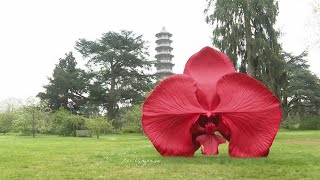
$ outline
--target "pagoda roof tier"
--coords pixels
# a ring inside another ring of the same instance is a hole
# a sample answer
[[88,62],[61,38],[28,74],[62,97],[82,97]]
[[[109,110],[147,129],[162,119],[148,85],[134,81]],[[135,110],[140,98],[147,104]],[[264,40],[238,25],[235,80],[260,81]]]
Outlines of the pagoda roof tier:
[[161,57],[169,57],[170,59],[174,57],[172,54],[168,53],[165,53],[161,54],[156,54],[155,57],[157,59]]
[[158,51],[162,49],[169,49],[170,51],[174,49],[170,46],[168,45],[161,45],[163,46],[158,46],[154,49],[157,51]]
[[167,67],[167,66],[172,68],[174,65],[173,63],[169,63],[165,62],[167,63],[156,63],[155,66],[156,68],[164,66]]
[[162,39],[158,39],[154,42],[157,44],[166,43],[170,43],[171,45],[172,41],[171,39],[160,38]]

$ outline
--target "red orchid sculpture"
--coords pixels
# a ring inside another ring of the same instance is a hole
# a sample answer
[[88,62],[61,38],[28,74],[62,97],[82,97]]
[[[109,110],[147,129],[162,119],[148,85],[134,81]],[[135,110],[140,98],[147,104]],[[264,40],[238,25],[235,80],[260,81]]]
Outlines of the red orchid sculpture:
[[[143,107],[143,111],[142,124],[144,131],[159,153],[164,156],[193,156],[196,150],[200,147],[204,155],[209,155],[218,154],[218,148],[219,144],[229,141],[229,155],[233,157],[263,157],[268,155],[270,146],[271,146],[280,125],[282,114],[279,101],[272,92],[267,89],[264,85],[255,79],[247,75],[240,73],[236,73],[233,65],[229,58],[224,54],[209,47],[205,47],[200,51],[192,56],[187,62],[184,70],[184,74],[173,75],[163,80],[153,91],[145,101]],[[222,136],[215,134],[215,132],[219,132]]]

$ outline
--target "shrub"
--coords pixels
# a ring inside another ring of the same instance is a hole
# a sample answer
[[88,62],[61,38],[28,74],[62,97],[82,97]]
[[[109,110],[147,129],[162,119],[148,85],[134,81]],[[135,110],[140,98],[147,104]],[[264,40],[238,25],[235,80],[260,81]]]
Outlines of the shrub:
[[16,118],[15,114],[11,112],[6,112],[1,114],[0,115],[0,133],[6,134],[7,133],[11,131],[12,130],[13,122]]
[[143,132],[141,123],[142,111],[142,105],[140,104],[133,106],[125,112],[120,116],[120,120],[122,125],[121,131],[125,133],[141,133]]
[[302,117],[300,124],[299,129],[304,130],[320,130],[320,116],[310,115],[308,116],[306,116]]
[[288,115],[288,117],[281,122],[281,128],[283,128],[291,130],[295,130],[299,129],[299,124],[301,120],[300,121],[300,116],[297,114],[293,115]]
[[103,117],[94,117],[96,118],[91,118],[86,120],[86,127],[97,136],[97,139],[99,139],[100,134],[103,133],[112,133],[114,128],[113,129],[112,123],[105,118]]
[[59,135],[68,136],[76,136],[76,130],[81,130],[86,129],[85,126],[86,118],[82,116],[72,114],[66,110],[62,108],[59,109],[59,110],[54,113],[53,126],[54,131]]
[[142,131],[141,126],[139,126],[135,124],[127,124],[123,127],[122,127],[121,131],[124,133],[142,133]]

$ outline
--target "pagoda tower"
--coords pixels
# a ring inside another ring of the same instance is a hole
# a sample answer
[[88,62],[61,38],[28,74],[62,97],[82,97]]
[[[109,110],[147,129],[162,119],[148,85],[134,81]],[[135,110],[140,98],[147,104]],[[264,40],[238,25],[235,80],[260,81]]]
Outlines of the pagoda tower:
[[171,52],[173,49],[171,46],[172,40],[170,39],[172,36],[172,34],[166,31],[167,30],[163,27],[161,32],[160,32],[155,35],[157,38],[157,40],[155,41],[157,45],[155,49],[157,53],[156,52],[155,59],[156,57],[155,65],[156,69],[157,69],[155,74],[158,79],[162,79],[169,76],[174,74],[172,70],[172,69],[174,65],[172,62],[172,58],[174,57],[171,53]]

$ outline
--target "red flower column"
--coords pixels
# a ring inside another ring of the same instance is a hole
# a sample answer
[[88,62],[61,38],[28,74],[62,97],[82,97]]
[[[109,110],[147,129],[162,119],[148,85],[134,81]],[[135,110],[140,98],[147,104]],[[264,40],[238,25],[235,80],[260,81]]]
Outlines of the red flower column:
[[192,156],[197,149],[201,148],[203,154],[208,155],[218,154],[218,145],[228,140],[229,142],[229,154],[233,157],[260,157],[268,155],[269,149],[279,128],[281,119],[281,110],[279,106],[280,102],[262,83],[244,74],[235,72],[233,65],[227,56],[220,52],[208,47],[205,47],[189,59],[185,68],[184,74],[171,76],[161,82],[148,97],[144,104],[143,109],[142,125],[146,134],[160,154],[166,156]]

